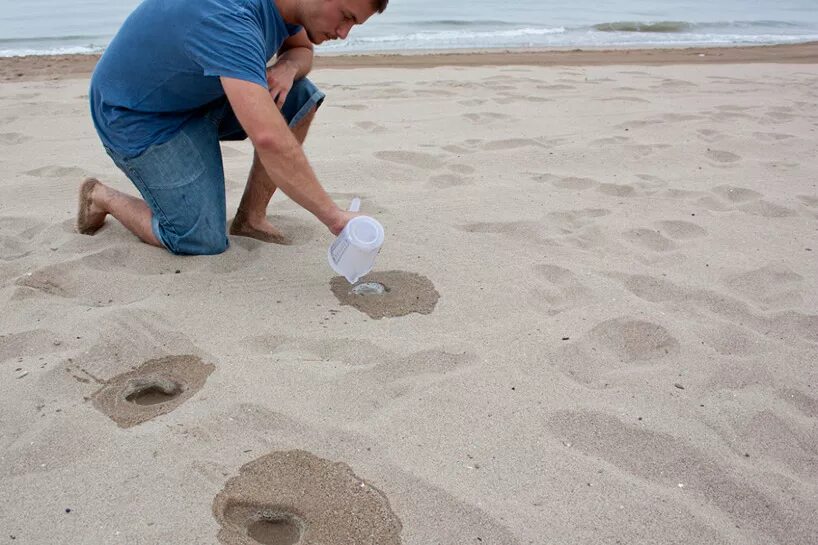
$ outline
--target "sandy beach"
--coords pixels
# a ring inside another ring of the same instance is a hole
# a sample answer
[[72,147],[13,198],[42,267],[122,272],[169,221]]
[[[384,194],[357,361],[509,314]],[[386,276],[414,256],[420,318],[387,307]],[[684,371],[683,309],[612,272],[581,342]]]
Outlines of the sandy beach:
[[[141,243],[113,219],[94,237],[74,233],[77,185],[88,175],[135,195],[137,191],[104,153],[88,115],[87,88],[94,57],[0,58],[0,480],[0,544],[73,544],[257,543],[455,545],[636,544],[815,545],[818,537],[818,45],[798,46],[597,52],[526,52],[319,58],[311,78],[328,94],[304,147],[321,182],[341,205],[360,195],[363,210],[385,225],[386,240],[371,278],[389,288],[388,297],[352,295],[326,263],[332,236],[319,222],[280,193],[273,198],[269,216],[293,241],[285,247],[234,236],[225,255],[180,258]],[[240,199],[253,152],[249,142],[223,143],[229,220]]]

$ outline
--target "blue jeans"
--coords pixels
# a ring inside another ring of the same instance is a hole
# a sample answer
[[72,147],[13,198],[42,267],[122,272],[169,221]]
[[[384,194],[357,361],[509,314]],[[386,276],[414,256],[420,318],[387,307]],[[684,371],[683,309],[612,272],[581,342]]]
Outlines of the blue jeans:
[[[223,253],[229,245],[226,229],[225,181],[219,140],[242,140],[247,138],[226,98],[185,123],[177,134],[167,141],[150,147],[138,156],[127,158],[106,147],[106,152],[134,184],[153,213],[152,230],[157,239],[173,254],[208,255]],[[319,107],[325,96],[312,82],[304,78],[295,82],[285,101],[282,112],[290,127],[296,126],[313,108]]]

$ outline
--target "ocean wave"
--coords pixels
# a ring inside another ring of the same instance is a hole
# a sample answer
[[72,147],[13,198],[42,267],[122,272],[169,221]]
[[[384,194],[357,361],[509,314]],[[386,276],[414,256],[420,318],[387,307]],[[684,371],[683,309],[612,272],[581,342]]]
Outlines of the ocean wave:
[[770,20],[724,21],[702,22],[674,21],[623,21],[600,23],[592,26],[591,29],[601,32],[624,32],[647,33],[680,33],[719,29],[746,29],[750,30],[765,29],[795,29],[800,27],[795,22]]
[[7,46],[11,46],[17,44],[28,44],[32,43],[41,44],[55,43],[78,42],[84,41],[90,44],[101,41],[106,41],[111,37],[98,35],[66,35],[64,36],[42,36],[15,38],[0,38],[0,47]]
[[520,23],[509,22],[511,21],[480,19],[471,20],[457,19],[441,19],[439,20],[421,20],[416,22],[412,21],[412,25],[425,28],[446,27],[503,27],[520,26]]
[[321,47],[329,49],[341,48],[346,49],[359,45],[374,46],[396,44],[405,44],[409,46],[425,43],[448,45],[460,42],[482,42],[488,44],[498,40],[503,40],[547,36],[566,32],[565,27],[545,28],[534,28],[526,27],[506,30],[480,31],[468,30],[455,30],[420,32],[408,34],[393,34],[369,36],[351,37],[347,40],[342,42],[332,42]]
[[100,53],[105,49],[101,46],[61,46],[63,47],[43,48],[24,48],[0,49],[0,57],[36,56],[53,55],[87,55]]
[[602,32],[635,32],[658,33],[676,33],[688,31],[693,27],[692,23],[681,21],[667,21],[651,22],[629,21],[622,21],[620,22],[601,23],[592,26],[593,29]]

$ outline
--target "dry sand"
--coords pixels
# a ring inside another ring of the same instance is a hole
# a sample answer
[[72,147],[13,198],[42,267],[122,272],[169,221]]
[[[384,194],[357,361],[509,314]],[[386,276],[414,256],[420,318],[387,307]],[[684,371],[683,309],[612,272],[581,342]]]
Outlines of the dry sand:
[[[440,300],[403,316],[338,302],[325,254],[332,237],[316,220],[279,194],[270,215],[293,242],[285,247],[232,236],[229,252],[215,257],[176,257],[140,243],[111,219],[94,237],[73,233],[77,185],[87,174],[136,193],[103,152],[87,113],[87,59],[48,73],[47,60],[0,62],[0,299],[0,544],[249,543],[281,538],[283,542],[344,512],[337,536],[369,530],[407,544],[818,544],[818,71],[814,48],[765,48],[766,62],[693,65],[700,57],[621,52],[595,67],[566,52],[554,68],[507,55],[504,62],[464,62],[422,69],[368,65],[351,70],[318,68],[312,78],[329,94],[305,146],[319,177],[341,205],[359,194],[365,211],[381,220],[388,235],[375,269],[426,278],[425,289],[399,280],[398,290],[432,289]],[[125,429],[97,407],[104,384],[122,386],[111,395],[120,406],[139,388],[161,410]],[[225,143],[228,209],[235,211],[253,155],[249,143]],[[183,400],[166,380],[197,384]],[[182,377],[160,373],[181,362],[194,366]],[[9,77],[10,62],[24,76]]]

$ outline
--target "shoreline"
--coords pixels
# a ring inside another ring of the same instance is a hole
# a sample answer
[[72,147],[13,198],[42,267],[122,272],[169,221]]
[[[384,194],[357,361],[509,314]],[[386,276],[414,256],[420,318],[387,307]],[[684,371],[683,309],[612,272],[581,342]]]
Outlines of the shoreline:
[[[818,64],[818,41],[809,43],[749,46],[720,46],[669,48],[593,49],[554,49],[452,50],[428,52],[345,54],[316,55],[313,69],[343,69],[372,67],[425,68],[444,66],[488,66],[511,65],[554,66],[647,65],[774,63],[781,64]],[[0,82],[59,80],[89,77],[100,55],[96,54],[82,54],[8,57],[0,58]]]

